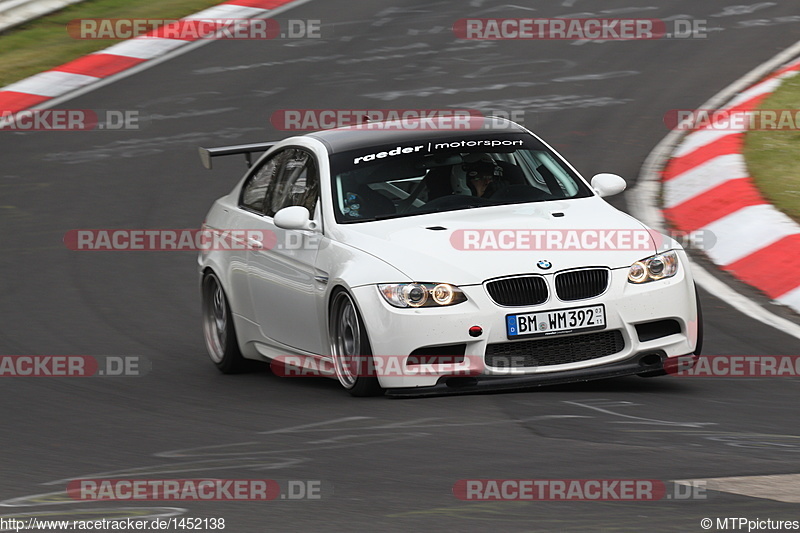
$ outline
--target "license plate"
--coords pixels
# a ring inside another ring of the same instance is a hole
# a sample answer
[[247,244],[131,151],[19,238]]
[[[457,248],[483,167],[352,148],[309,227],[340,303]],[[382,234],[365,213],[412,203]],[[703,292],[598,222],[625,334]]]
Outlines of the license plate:
[[595,305],[574,308],[510,315],[506,315],[507,331],[507,338],[512,339],[527,337],[548,336],[583,331],[599,330],[606,328],[606,323],[604,305]]

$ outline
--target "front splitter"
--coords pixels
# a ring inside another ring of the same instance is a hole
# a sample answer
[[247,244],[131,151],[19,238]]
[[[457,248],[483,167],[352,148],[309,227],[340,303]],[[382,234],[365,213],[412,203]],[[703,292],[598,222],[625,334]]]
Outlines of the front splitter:
[[[387,389],[386,396],[393,398],[412,398],[507,392],[528,390],[546,386],[585,382],[634,375],[648,374],[652,375],[665,374],[664,363],[667,358],[663,352],[659,354],[660,361],[649,364],[642,364],[643,359],[654,352],[639,354],[622,362],[595,367],[549,373],[531,374],[522,376],[504,377],[486,376],[473,379],[467,378],[453,378],[441,380],[437,385],[430,387],[411,387]],[[693,356],[696,362],[697,356]]]

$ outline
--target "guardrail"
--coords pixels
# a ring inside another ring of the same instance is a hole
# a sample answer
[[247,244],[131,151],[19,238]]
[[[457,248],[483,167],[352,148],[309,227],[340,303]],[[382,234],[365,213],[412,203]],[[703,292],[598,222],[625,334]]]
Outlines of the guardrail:
[[28,21],[63,8],[69,5],[83,1],[84,0],[0,0],[0,33]]

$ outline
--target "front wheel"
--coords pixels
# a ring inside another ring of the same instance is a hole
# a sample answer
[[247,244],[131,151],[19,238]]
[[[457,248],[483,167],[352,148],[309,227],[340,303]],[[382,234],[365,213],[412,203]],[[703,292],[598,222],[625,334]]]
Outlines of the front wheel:
[[381,395],[383,391],[372,368],[372,352],[363,322],[353,299],[346,290],[340,289],[334,294],[331,303],[329,317],[329,336],[331,353],[336,374],[341,384],[351,395],[360,397]]
[[702,354],[702,349],[704,337],[704,332],[703,317],[700,299],[699,298],[699,292],[695,283],[696,302],[697,310],[697,320],[698,324],[697,329],[697,339],[696,346],[694,351],[694,355],[699,356]]
[[249,368],[248,362],[242,355],[239,348],[233,323],[233,319],[225,293],[218,278],[212,272],[203,277],[202,290],[202,314],[205,343],[210,357],[219,370],[226,374],[243,372]]

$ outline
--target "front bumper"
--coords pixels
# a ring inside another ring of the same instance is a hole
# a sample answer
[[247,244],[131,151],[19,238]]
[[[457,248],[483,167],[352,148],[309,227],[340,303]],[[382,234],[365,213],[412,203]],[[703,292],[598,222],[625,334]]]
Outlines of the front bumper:
[[[463,362],[427,365],[425,375],[410,373],[385,373],[377,375],[382,387],[389,389],[404,389],[420,387],[439,387],[449,377],[469,376],[493,382],[492,387],[517,387],[520,381],[530,382],[533,376],[538,384],[560,383],[648,372],[639,363],[639,358],[657,353],[669,358],[693,353],[697,340],[698,317],[693,282],[683,262],[679,273],[672,278],[639,285],[627,283],[627,269],[612,269],[608,290],[598,297],[577,301],[560,301],[554,296],[541,305],[524,307],[501,307],[491,300],[483,285],[461,286],[469,301],[457,305],[439,308],[402,309],[390,306],[381,296],[374,284],[355,288],[353,292],[365,323],[374,356],[400,358],[402,368],[406,368],[408,356],[413,353],[422,354],[437,347],[460,346],[464,356]],[[606,331],[619,331],[624,346],[613,354],[562,364],[500,368],[488,365],[485,356],[488,346],[529,341],[534,352],[537,339],[559,339],[565,342],[591,333],[575,333],[542,338],[509,340],[506,331],[506,314],[563,309],[603,303],[606,310]],[[646,341],[637,333],[636,324],[672,319],[679,327],[679,331]],[[478,325],[484,332],[478,337],[471,337],[468,329]],[[545,276],[551,288],[553,275]]]

